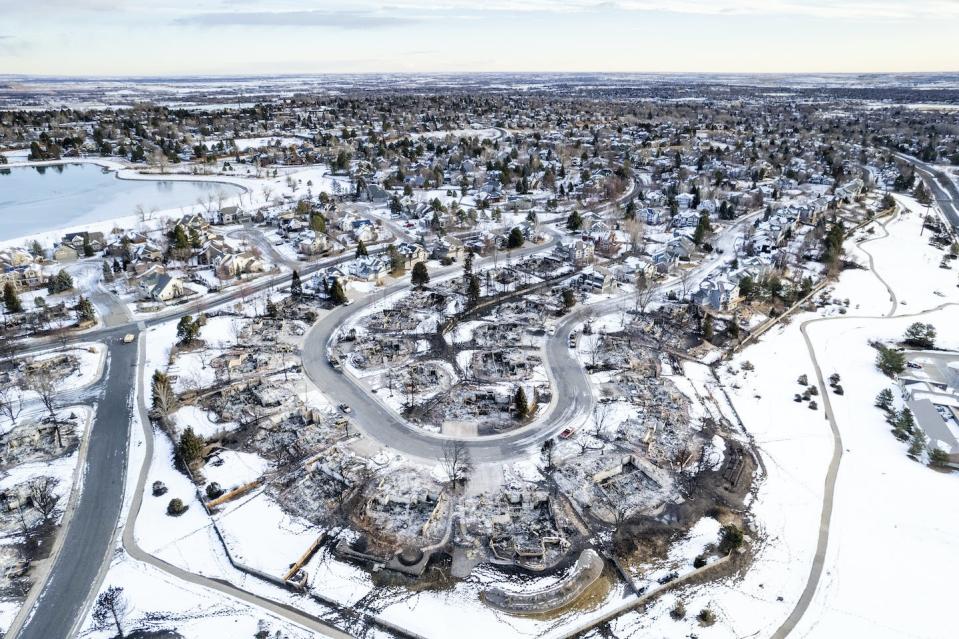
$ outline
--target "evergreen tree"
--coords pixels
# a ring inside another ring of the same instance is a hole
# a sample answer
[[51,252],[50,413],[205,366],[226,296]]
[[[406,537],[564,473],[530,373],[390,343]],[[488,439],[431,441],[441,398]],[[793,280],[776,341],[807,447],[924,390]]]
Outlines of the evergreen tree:
[[290,293],[293,298],[297,299],[301,297],[303,293],[303,289],[301,280],[297,270],[294,270],[292,274],[291,280]]
[[905,356],[901,353],[890,348],[880,346],[876,361],[877,367],[886,375],[892,377],[902,372],[905,367]]
[[108,261],[104,261],[102,264],[102,280],[108,283],[114,281],[114,273]]
[[915,322],[908,327],[905,333],[903,342],[907,345],[915,348],[930,349],[934,347],[936,335],[936,328],[931,324],[924,324],[920,322]]
[[709,220],[708,215],[704,210],[700,216],[693,236],[693,240],[697,246],[703,245],[702,244],[711,230],[711,226]]
[[5,283],[3,291],[3,299],[5,308],[8,313],[18,313],[23,310],[23,306],[15,287],[13,283],[9,281]]
[[192,427],[187,427],[181,435],[177,448],[177,453],[185,465],[191,466],[200,461],[202,457],[205,446],[205,441],[193,431]]
[[893,405],[893,395],[891,390],[885,387],[877,396],[875,402],[875,406],[887,412],[891,412]]
[[823,260],[831,267],[837,266],[842,254],[842,245],[844,238],[844,230],[841,221],[836,221],[830,228],[824,240]]
[[391,244],[387,247],[387,253],[390,263],[390,269],[393,274],[397,274],[402,272],[404,268],[404,259],[395,245]]
[[523,420],[527,418],[529,410],[528,404],[525,392],[522,386],[518,387],[514,397],[514,408],[518,419]]
[[570,214],[567,219],[566,225],[569,230],[574,231],[578,231],[582,227],[583,221],[581,216],[577,210],[573,210]]
[[182,345],[188,345],[194,342],[198,337],[202,325],[199,319],[195,322],[190,315],[186,315],[179,320],[177,327],[177,333],[178,343]]
[[411,275],[411,285],[422,287],[429,283],[430,277],[425,262],[418,262],[413,267]]
[[310,220],[310,226],[313,231],[321,234],[326,233],[326,219],[320,212],[316,212],[311,215]]
[[47,285],[48,293],[52,295],[70,290],[73,288],[73,280],[69,273],[61,269],[57,274],[48,280]]
[[751,276],[746,275],[741,278],[739,285],[739,291],[741,296],[747,301],[751,301],[755,295],[755,284]]
[[77,314],[78,322],[82,323],[85,322],[91,322],[95,320],[95,311],[91,301],[87,298],[81,295],[79,299],[75,310]]
[[335,279],[330,292],[330,297],[335,304],[345,304],[348,300],[342,285],[338,279]]
[[360,257],[364,257],[368,256],[368,252],[367,248],[365,244],[362,240],[359,240],[357,244],[355,253],[355,257],[359,258]]
[[525,242],[522,231],[517,227],[513,227],[510,232],[507,241],[507,248],[510,249],[520,248],[523,244]]
[[471,307],[475,306],[480,296],[481,291],[478,277],[472,274],[468,275],[468,282],[466,294],[468,305]]

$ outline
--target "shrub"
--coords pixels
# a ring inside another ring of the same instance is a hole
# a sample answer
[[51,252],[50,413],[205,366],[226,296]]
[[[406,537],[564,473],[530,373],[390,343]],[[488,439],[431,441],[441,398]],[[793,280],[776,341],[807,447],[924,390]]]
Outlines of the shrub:
[[179,516],[188,510],[188,506],[184,504],[182,500],[178,498],[174,498],[170,500],[167,509],[167,514],[171,516]]
[[217,482],[212,482],[206,487],[205,492],[208,499],[212,500],[217,498],[224,494],[224,491],[221,487]]
[[714,624],[716,620],[715,614],[707,608],[703,608],[697,616],[697,620],[704,626],[710,626]]
[[701,554],[694,558],[693,564],[694,568],[701,568],[707,564],[707,560],[705,554]]
[[686,612],[685,604],[681,601],[677,600],[676,604],[673,607],[670,612],[671,618],[678,621],[685,618]]
[[744,539],[743,533],[736,525],[730,524],[722,527],[720,534],[720,541],[718,549],[721,554],[726,555],[742,546]]
[[152,486],[152,492],[153,496],[161,496],[165,494],[168,489],[162,481],[155,481]]

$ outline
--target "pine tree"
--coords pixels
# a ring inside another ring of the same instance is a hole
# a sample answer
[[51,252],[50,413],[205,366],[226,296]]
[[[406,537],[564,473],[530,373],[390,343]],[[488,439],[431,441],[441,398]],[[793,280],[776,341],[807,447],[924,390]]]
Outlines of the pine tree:
[[885,387],[877,396],[875,402],[875,406],[887,412],[891,412],[893,401],[893,395],[891,390]]
[[297,270],[294,270],[292,274],[291,279],[290,293],[292,298],[296,299],[302,296],[303,292],[303,289],[301,280]]
[[704,211],[700,216],[694,233],[693,240],[697,246],[702,245],[708,234],[711,230],[711,226],[709,221],[708,214]]
[[91,322],[95,320],[95,310],[90,300],[81,295],[79,299],[75,310],[77,314],[78,322],[82,323],[85,322]]
[[520,248],[523,244],[525,242],[522,231],[517,227],[513,227],[510,232],[507,241],[507,248],[510,249]]
[[522,420],[527,418],[529,409],[525,391],[521,385],[517,390],[514,397],[514,407],[518,419]]
[[332,288],[330,292],[330,296],[333,302],[337,304],[342,304],[347,303],[348,299],[341,283],[338,279],[335,279]]
[[114,273],[108,261],[104,261],[102,264],[102,279],[106,282],[110,282],[114,281]]
[[581,216],[577,210],[573,210],[570,214],[567,219],[566,225],[569,230],[574,231],[578,231],[582,226],[583,222]]
[[192,427],[187,427],[181,435],[177,448],[177,452],[184,464],[190,466],[201,460],[205,444],[203,438],[195,434]]
[[18,313],[23,310],[22,303],[13,283],[8,281],[4,286],[3,293],[3,299],[6,310],[9,313]]
[[195,322],[190,315],[186,315],[179,320],[177,327],[177,337],[180,345],[188,345],[194,342],[199,335],[200,329],[202,325],[199,319]]
[[422,287],[429,283],[430,279],[428,271],[425,262],[418,262],[413,267],[411,275],[411,285]]
[[368,252],[367,248],[365,244],[362,240],[359,240],[357,244],[355,253],[355,257],[359,258],[360,257],[364,257],[368,256]]
[[480,287],[479,280],[475,275],[471,274],[468,277],[468,282],[466,294],[468,305],[471,307],[475,306],[478,301],[481,292]]

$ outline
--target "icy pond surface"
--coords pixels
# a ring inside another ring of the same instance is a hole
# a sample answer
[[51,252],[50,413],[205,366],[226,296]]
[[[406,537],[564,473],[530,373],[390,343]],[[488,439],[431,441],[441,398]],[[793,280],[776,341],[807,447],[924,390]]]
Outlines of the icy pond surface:
[[64,164],[44,167],[0,167],[0,241],[63,228],[75,224],[86,224],[135,215],[139,205],[146,211],[192,207],[198,200],[207,201],[210,196],[234,197],[243,190],[239,187],[228,184],[194,181],[148,180],[127,180],[117,178],[115,174],[93,164]]

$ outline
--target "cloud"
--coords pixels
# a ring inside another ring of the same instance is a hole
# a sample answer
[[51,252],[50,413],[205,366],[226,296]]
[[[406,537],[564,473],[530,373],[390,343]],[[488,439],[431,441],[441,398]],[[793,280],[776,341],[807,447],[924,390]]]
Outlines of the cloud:
[[472,0],[392,0],[382,3],[371,0],[356,0],[367,7],[389,7],[393,9],[429,11],[450,11],[455,10],[477,12],[491,11],[563,13],[593,11],[653,12],[710,15],[788,15],[829,18],[909,19],[924,17],[959,17],[959,0],[913,0],[906,2],[899,0],[486,0],[480,4]]
[[204,27],[223,26],[274,27],[322,27],[344,29],[363,29],[395,27],[419,22],[418,18],[394,15],[370,11],[340,10],[288,10],[283,11],[214,12],[189,15],[177,18],[173,22],[178,25],[200,26]]

